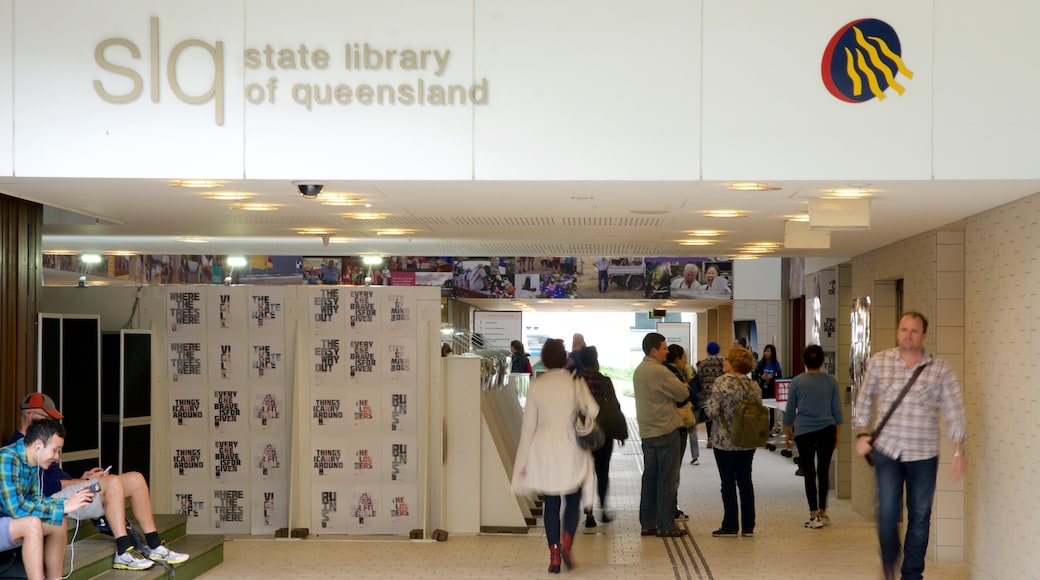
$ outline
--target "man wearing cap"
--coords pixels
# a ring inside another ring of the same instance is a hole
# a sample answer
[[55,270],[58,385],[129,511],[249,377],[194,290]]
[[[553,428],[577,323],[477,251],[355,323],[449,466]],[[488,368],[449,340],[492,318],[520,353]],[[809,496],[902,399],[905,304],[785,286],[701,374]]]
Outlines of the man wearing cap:
[[[45,418],[29,426],[25,438],[0,450],[0,514],[4,515],[0,522],[9,523],[4,530],[0,524],[0,542],[8,548],[16,546],[18,540],[22,540],[22,557],[27,577],[32,579],[61,578],[67,537],[66,515],[91,503],[95,495],[88,489],[83,489],[67,498],[59,499],[44,497],[40,493],[38,471],[55,463],[60,456],[64,441],[64,428],[55,419]],[[8,537],[2,537],[5,530]]]
[[[168,549],[158,535],[153,516],[149,489],[143,475],[138,472],[111,474],[99,467],[85,472],[80,479],[73,478],[55,462],[43,467],[43,493],[50,498],[58,499],[71,497],[79,490],[96,481],[101,484],[100,501],[88,504],[82,509],[68,515],[76,520],[106,518],[116,541],[117,548],[113,563],[113,569],[142,570],[150,568],[155,560],[177,565],[187,560],[189,556]],[[52,399],[44,393],[32,393],[23,399],[21,407],[21,428],[10,437],[8,444],[17,442],[34,422],[45,419],[62,419],[63,415],[57,409]],[[134,547],[126,529],[126,513],[125,502],[129,497],[131,506],[149,549],[145,555],[140,554]]]
[[[720,346],[717,342],[712,341],[708,343],[707,348],[708,356],[697,363],[697,372],[701,379],[702,389],[701,397],[705,400],[709,397],[710,392],[715,379],[724,374],[723,367],[724,358],[719,356]],[[705,423],[707,435],[707,447],[711,449],[712,445],[711,435],[713,422],[709,420]]]

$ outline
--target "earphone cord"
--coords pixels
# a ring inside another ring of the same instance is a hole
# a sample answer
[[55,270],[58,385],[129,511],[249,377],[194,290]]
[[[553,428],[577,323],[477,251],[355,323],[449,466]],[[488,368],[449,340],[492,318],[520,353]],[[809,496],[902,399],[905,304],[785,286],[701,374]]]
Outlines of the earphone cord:
[[[69,545],[71,550],[70,561],[70,571],[67,575],[60,577],[64,580],[68,579],[71,576],[75,569],[74,563],[75,561],[75,542],[78,535],[78,530],[80,526],[80,520],[76,518],[76,525],[72,539]],[[36,449],[37,463],[38,495],[38,501],[42,504],[43,496],[43,471],[39,464],[39,458],[40,450],[38,445]]]

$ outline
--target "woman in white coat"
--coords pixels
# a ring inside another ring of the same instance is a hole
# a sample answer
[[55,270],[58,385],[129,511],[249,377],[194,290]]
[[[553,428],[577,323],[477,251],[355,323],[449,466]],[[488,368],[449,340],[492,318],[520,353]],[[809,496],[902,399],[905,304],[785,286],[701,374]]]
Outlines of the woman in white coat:
[[[544,497],[544,524],[550,552],[549,573],[559,573],[561,560],[569,567],[574,566],[571,549],[580,514],[587,508],[591,510],[594,496],[594,466],[592,454],[578,445],[574,427],[576,400],[593,416],[597,416],[599,408],[583,379],[576,379],[565,369],[567,354],[562,339],[549,339],[544,344],[541,355],[542,363],[549,370],[532,381],[528,390],[512,483],[513,492],[519,495],[541,493]],[[566,497],[561,535],[560,513],[563,496]]]

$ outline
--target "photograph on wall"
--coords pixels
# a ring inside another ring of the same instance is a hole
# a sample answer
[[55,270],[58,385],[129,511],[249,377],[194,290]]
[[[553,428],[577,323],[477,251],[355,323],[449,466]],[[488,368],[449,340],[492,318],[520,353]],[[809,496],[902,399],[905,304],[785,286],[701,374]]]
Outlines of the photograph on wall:
[[224,335],[230,335],[238,337],[245,331],[247,318],[249,310],[243,289],[224,286],[205,288],[206,316],[206,326],[210,337],[225,340]]
[[211,500],[212,514],[212,525],[215,531],[226,534],[248,534],[250,530],[249,520],[250,510],[247,486],[225,485],[214,484]]
[[377,483],[348,486],[349,513],[347,523],[347,531],[351,534],[379,534],[384,533],[384,525],[385,515],[379,512],[382,501],[381,486]]
[[343,283],[342,277],[343,267],[343,262],[341,258],[321,257],[302,257],[301,272],[306,285],[338,285]]
[[248,311],[248,332],[251,337],[259,334],[283,337],[285,330],[285,313],[284,309],[285,295],[285,288],[260,286],[250,289],[247,305]]
[[251,413],[252,425],[254,430],[276,434],[284,434],[286,430],[286,411],[284,390],[278,389],[254,390],[251,395],[252,399]]
[[211,480],[214,486],[230,484],[243,484],[249,481],[250,474],[247,462],[251,454],[245,439],[240,438],[236,435],[224,436],[216,435],[211,445]]
[[348,532],[347,521],[349,510],[345,502],[347,498],[342,486],[338,485],[316,485],[312,487],[311,508],[312,513],[311,522],[311,532],[319,534],[344,534]]
[[417,318],[416,301],[414,291],[397,289],[384,294],[385,305],[383,309],[383,332],[388,335],[403,334],[409,336],[414,336],[416,329]]
[[206,312],[205,301],[206,294],[196,287],[170,288],[166,293],[167,301],[167,328],[171,336],[184,337],[204,335],[206,330],[202,314]]
[[346,316],[347,310],[343,306],[341,299],[344,289],[340,287],[320,287],[307,290],[305,297],[308,308],[310,331],[312,335],[325,336],[335,336],[342,335],[346,327]]
[[225,385],[244,385],[248,378],[247,368],[249,356],[245,341],[239,335],[233,336],[228,336],[217,333],[217,338],[210,337],[207,341],[208,378],[210,386]]
[[387,262],[382,265],[384,284],[388,283],[393,286],[434,286],[440,288],[442,296],[451,297],[454,280],[453,269],[455,257],[403,256],[391,256]]
[[312,436],[329,435],[337,435],[343,433],[349,421],[350,409],[344,407],[344,402],[350,400],[343,395],[343,389],[317,389],[312,390],[311,407],[311,430]]
[[478,257],[476,258],[456,258],[453,268],[454,276],[454,296],[466,298],[514,298],[514,286],[512,281],[515,267],[515,257]]
[[251,535],[272,535],[279,529],[288,527],[288,508],[289,500],[285,485],[279,485],[275,482],[268,482],[254,482],[251,500],[252,511],[251,518]]
[[247,392],[241,388],[219,388],[210,390],[211,430],[211,437],[222,437],[226,435],[233,435],[239,439],[248,439],[249,418],[244,412],[249,406],[250,401]]
[[207,398],[204,391],[191,392],[186,390],[170,394],[170,414],[169,418],[170,432],[170,439],[174,441],[189,439],[193,437],[200,438],[207,431],[209,422],[209,407],[202,402]]
[[311,462],[311,481],[314,486],[327,486],[347,482],[351,471],[349,451],[342,440],[323,435],[322,437],[312,436],[312,449],[310,454]]
[[581,275],[584,267],[582,259],[576,257],[523,257],[515,259],[517,272],[516,287],[522,288],[524,297],[528,297],[533,287],[535,292],[534,298],[545,298],[570,299],[577,298],[578,292],[578,279]]
[[250,385],[256,388],[262,385],[269,385],[273,387],[284,387],[286,373],[285,364],[286,363],[284,337],[280,335],[261,336],[254,336],[250,334],[248,353],[249,358],[248,365],[249,379]]
[[732,299],[732,261],[724,258],[719,259],[700,257],[651,257],[646,259],[646,284],[645,297],[649,298]]
[[603,256],[592,256],[579,260],[582,275],[577,277],[577,297],[587,299],[601,298],[620,299],[643,299],[646,283],[646,273],[643,257]]
[[182,338],[172,336],[168,339],[166,353],[169,385],[172,393],[183,389],[204,388],[208,382],[205,374],[206,364],[206,353],[204,348],[207,344],[205,338]]
[[384,369],[385,363],[389,358],[380,347],[386,342],[378,342],[371,339],[347,337],[346,343],[347,349],[347,380],[349,384],[360,385],[377,385],[383,382],[385,375]]
[[365,288],[357,289],[347,289],[346,295],[348,307],[347,313],[348,321],[347,330],[352,335],[369,335],[380,331],[382,311],[381,304],[377,304],[374,290]]
[[401,383],[414,386],[417,382],[417,365],[418,357],[416,339],[412,337],[394,337],[385,339],[384,344],[385,361],[387,360],[385,377],[389,383]]
[[344,382],[347,370],[350,364],[344,344],[343,334],[339,336],[325,335],[310,335],[310,350],[300,355],[306,362],[312,385],[317,386],[341,386]]
[[402,485],[382,485],[383,508],[385,515],[383,522],[383,533],[405,535],[418,526],[418,497],[417,492],[418,486],[406,484]]
[[356,387],[348,389],[343,399],[347,407],[346,411],[347,423],[351,436],[358,434],[377,434],[380,430],[382,418],[384,417],[383,398],[383,387]]
[[[343,283],[348,285],[359,286],[373,285],[377,286],[382,285],[382,277],[381,270],[377,267],[365,264],[362,256],[349,256],[343,258]],[[365,278],[370,278],[367,282]]]
[[514,294],[516,298],[527,299],[533,299],[538,297],[540,285],[540,279],[539,274],[527,272],[515,274],[514,280],[515,284]]
[[253,440],[252,469],[251,481],[256,482],[287,482],[288,465],[287,460],[287,451],[284,439],[279,437],[277,438],[258,438]]
[[382,437],[382,451],[381,456],[387,458],[382,462],[381,473],[381,482],[388,483],[416,484],[418,480],[417,471],[418,455],[418,449],[415,437],[400,437]]
[[210,489],[208,485],[195,485],[179,482],[175,480],[172,487],[173,497],[172,509],[174,514],[187,516],[187,530],[189,534],[207,534],[211,532]]
[[383,401],[384,407],[388,412],[383,413],[383,427],[382,434],[387,435],[408,435],[415,436],[418,431],[418,410],[417,391],[415,387],[402,388],[397,386],[393,386],[379,390]]

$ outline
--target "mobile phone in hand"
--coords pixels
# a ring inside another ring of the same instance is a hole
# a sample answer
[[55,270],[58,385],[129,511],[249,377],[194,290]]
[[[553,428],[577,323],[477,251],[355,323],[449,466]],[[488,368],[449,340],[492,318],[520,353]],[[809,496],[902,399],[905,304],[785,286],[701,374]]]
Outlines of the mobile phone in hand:
[[101,487],[99,482],[95,481],[88,487],[92,493],[96,494],[101,492]]

